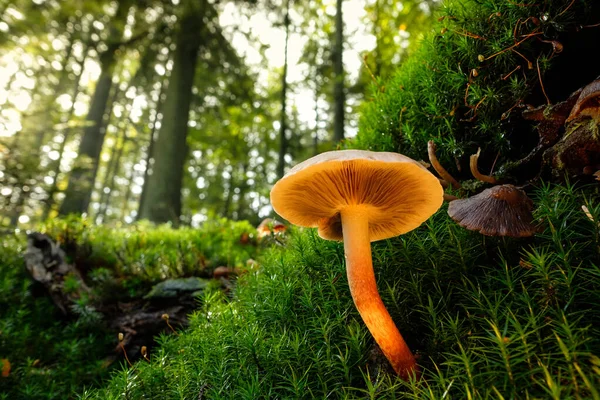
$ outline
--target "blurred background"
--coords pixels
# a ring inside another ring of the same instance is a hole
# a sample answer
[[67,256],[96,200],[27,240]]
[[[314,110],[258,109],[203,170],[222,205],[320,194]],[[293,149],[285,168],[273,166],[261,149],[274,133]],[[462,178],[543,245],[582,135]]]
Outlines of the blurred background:
[[112,0],[0,0],[0,228],[25,228],[58,215],[76,214],[86,216],[97,223],[128,224],[140,219],[195,226],[214,216],[256,222],[271,213],[268,196],[271,185],[297,162],[320,152],[345,146],[343,141],[356,135],[357,110],[369,97],[370,89],[397,67],[429,28],[431,13],[438,4],[437,0],[320,0],[304,1],[282,0]]

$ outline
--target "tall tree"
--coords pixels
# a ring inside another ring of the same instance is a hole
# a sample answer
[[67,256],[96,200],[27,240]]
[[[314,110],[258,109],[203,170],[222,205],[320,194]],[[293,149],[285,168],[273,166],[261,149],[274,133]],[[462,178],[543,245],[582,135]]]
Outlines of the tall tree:
[[290,19],[289,15],[290,7],[290,0],[286,0],[286,9],[284,19],[285,35],[284,58],[284,63],[282,75],[281,100],[281,106],[280,129],[279,133],[280,141],[277,169],[277,175],[280,179],[284,175],[285,163],[285,156],[287,153],[288,148],[287,127],[287,121],[286,117],[287,107],[287,90],[288,86],[287,82],[288,60],[288,48],[290,25]]
[[[144,183],[149,180],[150,172],[150,163],[154,156],[156,140],[156,130],[162,110],[162,106],[164,102],[163,95],[166,83],[164,77],[160,82],[160,89],[159,89],[153,116],[152,121],[152,126],[149,135],[149,143],[147,147],[144,162],[145,160],[145,166],[143,178]],[[141,217],[141,211],[144,206],[147,192],[150,185],[144,184],[142,187],[142,191],[139,198],[138,207],[136,215],[138,221]]]
[[69,177],[69,181],[64,200],[58,212],[63,215],[74,213],[80,214],[87,211],[94,186],[101,151],[103,145],[105,128],[103,122],[107,107],[110,93],[113,86],[113,75],[117,61],[117,51],[121,45],[129,11],[133,0],[119,0],[115,15],[111,22],[106,48],[99,56],[99,61],[101,73],[96,85],[86,120],[89,124],[85,129],[79,146],[78,157]]
[[56,194],[58,187],[59,176],[61,173],[61,166],[65,151],[73,130],[69,124],[75,115],[75,110],[77,99],[81,89],[80,81],[84,70],[85,61],[88,55],[88,50],[89,46],[86,44],[80,58],[77,62],[77,74],[76,72],[71,95],[71,104],[68,111],[61,121],[65,127],[62,133],[62,139],[59,146],[57,159],[51,164],[53,168],[53,174],[51,177],[52,181],[50,185],[47,189],[47,196],[42,216],[43,221],[47,219],[55,203],[54,195]]
[[189,114],[192,97],[192,89],[194,81],[194,76],[201,40],[203,16],[206,8],[206,1],[182,0],[180,7],[182,14],[175,40],[176,49],[173,55],[173,65],[162,111],[163,115],[162,123],[157,137],[152,174],[144,184],[146,188],[146,197],[140,213],[140,218],[162,223],[171,221],[177,226],[181,212],[181,191],[183,179],[183,172],[187,151],[187,138]]
[[343,17],[342,10],[343,0],[336,0],[335,34],[335,46],[333,54],[334,60],[334,137],[334,141],[338,142],[344,139],[344,112],[345,104],[344,81],[343,52],[343,43],[344,39],[343,32]]

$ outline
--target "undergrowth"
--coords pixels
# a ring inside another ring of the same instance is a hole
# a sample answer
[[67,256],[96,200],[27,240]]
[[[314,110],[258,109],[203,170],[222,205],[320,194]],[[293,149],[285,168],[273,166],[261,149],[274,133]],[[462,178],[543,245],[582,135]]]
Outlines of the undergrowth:
[[71,261],[75,263],[80,271],[99,286],[120,286],[128,297],[136,296],[153,284],[166,279],[194,276],[211,277],[213,269],[219,266],[240,267],[246,264],[247,260],[255,257],[257,253],[256,229],[246,221],[238,222],[223,219],[209,220],[198,229],[187,227],[173,229],[167,225],[157,226],[142,222],[132,226],[118,227],[92,224],[86,219],[71,217],[49,221],[39,229],[56,240],[67,253]]
[[587,61],[599,38],[600,5],[596,1],[532,0],[521,1],[499,0],[445,0],[441,8],[433,30],[423,41],[416,52],[402,64],[388,81],[375,83],[362,109],[357,140],[348,144],[352,147],[380,151],[396,151],[417,159],[427,159],[427,141],[432,139],[438,148],[437,155],[443,165],[458,178],[469,178],[469,157],[481,146],[480,169],[488,171],[494,163],[497,168],[524,157],[537,145],[538,137],[534,124],[521,118],[521,113],[526,105],[534,107],[566,100],[569,94],[593,81],[598,74],[597,68]]
[[[600,206],[597,187],[581,190],[568,186],[543,186],[536,193],[536,218],[544,231],[531,239],[508,239],[484,237],[455,225],[443,209],[417,230],[392,240],[374,243],[373,254],[381,297],[424,368],[423,380],[406,383],[389,374],[378,358],[371,338],[353,306],[345,276],[342,244],[320,239],[312,229],[294,233],[285,248],[272,250],[262,260],[259,270],[240,277],[232,301],[219,292],[206,293],[188,328],[177,336],[162,336],[160,348],[146,361],[138,362],[133,368],[123,367],[104,389],[83,391],[80,399],[198,399],[326,398],[502,399],[506,398],[599,399],[600,369],[600,317],[596,311],[600,298]],[[593,221],[580,209],[583,204],[589,208]]]
[[0,358],[6,359],[12,365],[7,377],[0,377],[0,399],[9,400],[68,399],[83,386],[98,382],[101,377],[107,377],[108,370],[105,364],[106,349],[110,342],[107,332],[103,331],[96,321],[83,319],[67,323],[61,317],[49,298],[43,294],[32,292],[32,284],[25,269],[22,257],[24,246],[22,238],[11,236],[3,236],[0,248]]
[[[7,377],[0,377],[0,399],[13,400],[69,399],[86,387],[97,386],[119,362],[114,362],[117,332],[106,332],[100,313],[75,311],[79,318],[67,319],[60,314],[44,290],[33,282],[26,271],[23,259],[26,243],[25,233],[13,235],[3,235],[0,250],[0,359],[7,359],[11,366]],[[94,295],[92,301],[111,301],[131,299],[145,295],[154,283],[170,278],[190,276],[209,276],[212,269],[221,265],[240,266],[256,255],[260,248],[253,237],[255,230],[249,223],[224,220],[209,221],[198,229],[184,228],[175,230],[165,226],[155,227],[143,224],[120,228],[90,225],[84,218],[54,219],[39,228],[61,244],[69,261],[77,264]],[[89,310],[82,298],[80,310]]]

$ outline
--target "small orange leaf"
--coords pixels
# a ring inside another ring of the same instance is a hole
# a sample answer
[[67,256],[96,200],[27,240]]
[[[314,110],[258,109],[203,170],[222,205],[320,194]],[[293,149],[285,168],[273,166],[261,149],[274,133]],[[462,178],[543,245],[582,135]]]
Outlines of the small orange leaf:
[[2,367],[1,377],[8,377],[10,373],[11,367],[11,365],[8,359],[1,359]]

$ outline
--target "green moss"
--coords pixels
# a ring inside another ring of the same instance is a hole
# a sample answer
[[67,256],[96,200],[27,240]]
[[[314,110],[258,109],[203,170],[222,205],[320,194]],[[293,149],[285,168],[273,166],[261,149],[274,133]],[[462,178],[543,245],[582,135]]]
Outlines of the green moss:
[[[12,367],[8,378],[0,378],[0,399],[15,400],[69,399],[86,387],[98,385],[118,363],[113,362],[112,355],[116,344],[116,332],[105,332],[100,314],[92,307],[104,298],[111,301],[140,297],[147,293],[153,284],[166,278],[207,274],[218,265],[241,266],[249,258],[255,257],[259,249],[253,241],[254,228],[245,222],[235,222],[224,220],[209,221],[198,229],[184,228],[175,230],[165,226],[156,227],[143,224],[121,228],[90,225],[86,220],[71,218],[66,220],[57,219],[40,228],[58,241],[71,261],[77,263],[93,293],[92,298],[83,299],[75,305],[76,320],[66,320],[58,311],[42,288],[32,282],[25,269],[22,257],[25,247],[25,234],[3,236],[0,248],[0,358],[8,359]],[[80,282],[68,275],[65,280],[65,291],[76,291]],[[248,234],[248,242],[240,240],[243,234]]]
[[[427,159],[427,140],[437,143],[439,160],[454,174],[464,178],[468,176],[468,157],[482,147],[481,164],[487,171],[498,154],[497,167],[525,156],[537,142],[537,135],[532,124],[521,119],[520,112],[525,104],[541,105],[546,103],[540,84],[540,76],[546,81],[544,87],[554,102],[565,100],[567,94],[590,82],[598,73],[588,68],[587,53],[593,49],[597,40],[592,28],[579,28],[599,18],[598,5],[590,1],[567,2],[560,0],[538,1],[450,0],[445,2],[434,30],[423,42],[419,50],[399,68],[395,75],[384,86],[374,87],[370,97],[363,107],[357,140],[349,146],[366,149],[400,152],[418,159]],[[561,42],[565,50],[561,54],[554,52],[551,41]],[[458,171],[457,164],[461,164],[462,174]]]
[[107,334],[97,323],[97,319],[84,318],[68,323],[63,320],[49,298],[35,290],[25,270],[21,256],[24,249],[24,240],[20,237],[4,235],[0,247],[0,358],[6,358],[11,364],[11,370],[8,377],[0,379],[0,399],[13,400],[64,399],[69,398],[74,393],[108,375],[109,370],[103,364],[110,341]]
[[[240,278],[232,301],[218,292],[207,293],[189,328],[178,336],[162,337],[162,348],[151,355],[151,362],[141,362],[116,374],[104,390],[84,392],[83,399],[136,399],[197,398],[201,392],[203,398],[354,398],[359,397],[439,399],[447,392],[447,398],[595,398],[600,382],[600,318],[595,310],[600,299],[600,205],[597,190],[577,191],[570,187],[542,187],[536,195],[536,217],[545,230],[533,239],[517,240],[485,237],[458,227],[442,210],[422,227],[404,236],[373,244],[373,255],[380,292],[387,307],[412,348],[416,350],[425,374],[420,382],[404,383],[388,373],[372,352],[374,344],[354,308],[346,282],[342,244],[321,240],[312,229],[294,233],[285,249],[275,249],[262,259],[259,270]],[[595,220],[590,221],[579,206],[587,204]]]
[[167,225],[156,226],[144,223],[120,228],[114,226],[94,225],[83,219],[73,217],[64,220],[60,219],[51,221],[39,228],[58,241],[71,259],[78,264],[84,272],[91,273],[93,278],[102,278],[102,274],[112,274],[119,278],[134,278],[150,284],[169,278],[210,275],[212,270],[220,265],[233,267],[245,265],[248,259],[255,257],[257,250],[254,227],[247,222],[236,222],[225,219],[209,220],[198,229],[187,227],[173,229]]

